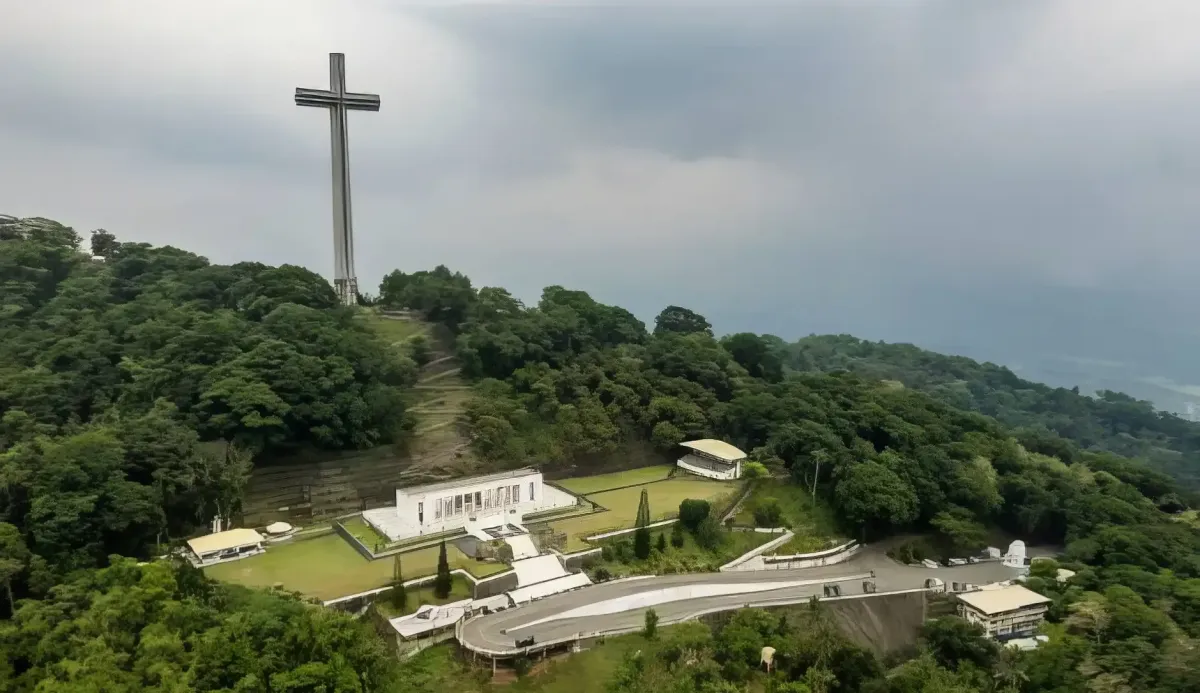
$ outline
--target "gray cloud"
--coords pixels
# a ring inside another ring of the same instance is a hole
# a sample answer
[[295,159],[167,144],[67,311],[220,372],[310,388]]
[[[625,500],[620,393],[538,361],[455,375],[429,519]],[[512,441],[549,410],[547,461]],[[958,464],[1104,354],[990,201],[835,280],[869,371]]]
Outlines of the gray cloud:
[[[121,236],[186,246],[220,261],[298,262],[328,272],[327,120],[323,113],[291,105],[294,86],[323,86],[328,51],[347,52],[350,88],[382,93],[382,111],[355,115],[351,128],[360,280],[369,286],[391,268],[417,269],[444,261],[486,284],[505,284],[530,300],[548,283],[574,285],[651,317],[665,303],[684,303],[707,313],[724,329],[770,330],[788,336],[827,330],[1022,353],[1051,349],[1087,356],[1189,361],[1136,345],[1158,340],[1170,353],[1178,324],[1195,324],[1199,162],[1200,6],[1187,0],[1070,0],[1005,2],[709,4],[665,2],[602,8],[568,4],[390,6],[386,3],[262,0],[256,3],[95,0],[61,9],[41,3],[13,3],[0,30],[0,61],[24,67],[3,77],[6,93],[21,94],[0,111],[0,212],[54,216],[84,228],[104,226]],[[1115,322],[1137,319],[1132,336],[1106,340]]]

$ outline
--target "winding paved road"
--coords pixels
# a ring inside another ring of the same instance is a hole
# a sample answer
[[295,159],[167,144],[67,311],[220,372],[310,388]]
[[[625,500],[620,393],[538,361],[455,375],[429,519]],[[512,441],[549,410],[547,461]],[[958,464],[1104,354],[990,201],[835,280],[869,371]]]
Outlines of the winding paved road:
[[[533,636],[537,643],[575,636],[579,633],[609,633],[635,629],[643,624],[645,607],[637,603],[636,596],[669,588],[698,585],[763,584],[763,590],[715,596],[700,596],[654,605],[662,623],[683,620],[704,611],[738,608],[748,603],[775,600],[803,600],[822,593],[822,584],[843,580],[842,595],[862,594],[862,575],[873,571],[878,593],[923,588],[926,578],[938,577],[948,584],[954,581],[981,584],[1014,578],[1018,572],[995,561],[960,566],[931,569],[902,565],[886,557],[883,546],[870,546],[842,564],[817,568],[675,575],[603,583],[556,595],[518,607],[468,620],[462,625],[461,643],[469,649],[486,654],[511,653],[517,640]],[[609,601],[607,613],[573,617],[567,612],[588,605],[597,605]],[[819,581],[815,583],[778,587],[779,582]]]

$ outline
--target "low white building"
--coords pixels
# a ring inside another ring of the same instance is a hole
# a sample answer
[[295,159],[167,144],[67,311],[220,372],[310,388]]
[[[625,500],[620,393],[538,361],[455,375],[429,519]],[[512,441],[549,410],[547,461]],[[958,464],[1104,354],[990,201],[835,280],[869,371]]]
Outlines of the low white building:
[[192,553],[188,557],[194,565],[205,566],[258,554],[264,551],[263,545],[264,539],[256,530],[245,528],[238,528],[215,533],[189,540],[187,544]]
[[688,453],[677,461],[677,466],[684,471],[704,477],[721,480],[731,480],[740,478],[742,462],[747,456],[744,452],[726,442],[714,439],[703,439],[681,443],[681,446],[689,449]]
[[365,511],[362,516],[366,522],[393,541],[463,529],[475,534],[510,525],[520,526],[524,515],[575,505],[579,501],[575,496],[543,483],[542,473],[530,468],[405,488],[396,489],[396,506]]
[[987,588],[957,595],[959,615],[969,622],[982,626],[988,637],[1003,640],[1032,635],[1043,621],[1052,600],[1020,585],[1009,585],[993,588]]

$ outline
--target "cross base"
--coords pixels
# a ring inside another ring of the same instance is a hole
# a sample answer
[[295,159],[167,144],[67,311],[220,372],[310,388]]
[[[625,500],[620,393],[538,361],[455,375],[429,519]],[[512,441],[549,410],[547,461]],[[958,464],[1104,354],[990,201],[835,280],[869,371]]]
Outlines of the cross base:
[[340,303],[347,306],[353,306],[357,305],[357,301],[358,291],[356,278],[348,279],[336,279],[334,282],[334,287]]

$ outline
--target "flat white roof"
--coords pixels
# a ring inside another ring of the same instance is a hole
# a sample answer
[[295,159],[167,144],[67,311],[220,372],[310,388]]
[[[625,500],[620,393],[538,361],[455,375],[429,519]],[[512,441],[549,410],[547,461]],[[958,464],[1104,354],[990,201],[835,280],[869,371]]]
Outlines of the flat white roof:
[[423,606],[416,612],[406,616],[394,618],[389,621],[392,626],[402,637],[410,638],[453,625],[464,616],[472,600],[468,599],[439,606]]
[[537,599],[591,584],[590,578],[583,572],[570,574],[525,587],[518,588],[507,593],[514,603],[519,605]]
[[441,491],[504,480],[514,479],[531,475],[540,474],[539,470],[531,467],[472,477],[464,477],[457,479],[415,486],[398,488],[398,491],[408,495]]
[[247,528],[238,528],[208,535],[189,540],[188,545],[195,554],[200,555],[250,545],[262,543],[264,539],[257,531]]
[[958,599],[969,606],[987,615],[992,615],[1048,603],[1053,600],[1017,584],[996,589],[979,591],[959,594]]
[[734,462],[746,458],[746,453],[726,442],[714,439],[701,439],[681,443],[681,446],[712,456],[727,462]]

